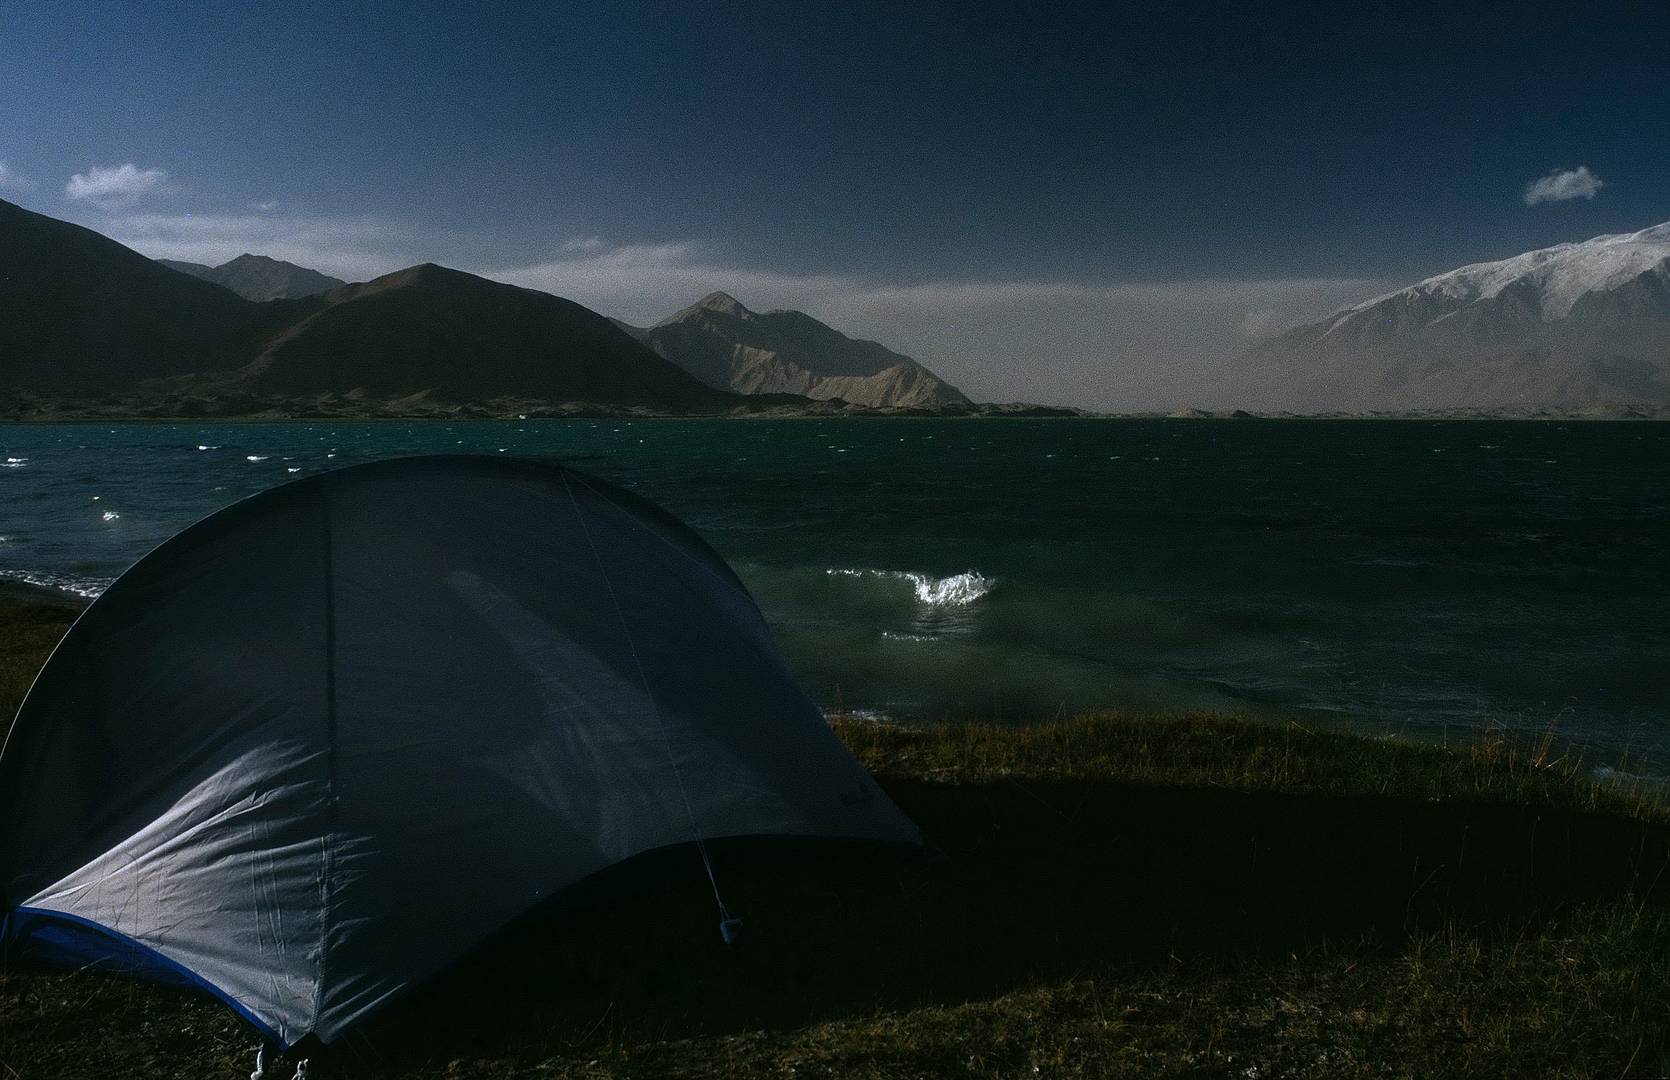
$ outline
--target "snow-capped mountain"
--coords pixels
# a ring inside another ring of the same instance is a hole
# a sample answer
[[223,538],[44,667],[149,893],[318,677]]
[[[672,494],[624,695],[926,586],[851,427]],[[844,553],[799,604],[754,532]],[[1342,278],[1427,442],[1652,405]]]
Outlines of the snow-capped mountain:
[[1494,408],[1578,407],[1602,404],[1670,406],[1670,222],[1636,232],[1553,246],[1494,262],[1468,265],[1346,308],[1323,320],[1298,327],[1254,348],[1240,395],[1255,405],[1303,409]]

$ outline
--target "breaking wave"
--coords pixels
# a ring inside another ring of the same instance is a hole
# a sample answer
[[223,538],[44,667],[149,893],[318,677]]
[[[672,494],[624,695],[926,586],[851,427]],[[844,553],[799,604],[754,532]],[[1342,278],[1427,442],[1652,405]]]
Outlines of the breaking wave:
[[918,602],[929,607],[954,607],[972,604],[988,594],[996,584],[996,580],[973,570],[941,578],[917,571],[904,571],[838,568],[825,571],[830,576],[883,579],[908,583],[913,589]]
[[105,591],[115,578],[78,578],[49,572],[0,570],[0,579],[15,581],[42,588],[55,590],[88,599],[95,599]]

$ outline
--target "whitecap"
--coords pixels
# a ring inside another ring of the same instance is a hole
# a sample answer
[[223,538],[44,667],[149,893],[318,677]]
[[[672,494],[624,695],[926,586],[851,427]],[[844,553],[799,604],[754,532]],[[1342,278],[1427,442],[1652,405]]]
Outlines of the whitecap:
[[827,720],[840,719],[884,726],[893,724],[893,719],[885,712],[878,709],[862,708],[847,710],[825,710],[825,716]]
[[26,468],[30,459],[26,457],[6,457],[2,467],[9,468]]
[[119,520],[121,516],[120,513],[113,511],[105,511],[102,516],[102,519],[107,522]]
[[114,578],[74,578],[50,572],[0,570],[0,578],[17,581],[43,588],[52,589],[89,599],[97,598],[113,582]]
[[220,445],[198,444],[196,448],[199,451],[210,451],[219,449]]
[[287,467],[286,472],[292,474],[299,473],[302,469],[299,467]]
[[826,571],[830,576],[867,577],[897,580],[911,584],[919,603],[934,607],[961,606],[973,603],[986,595],[996,585],[996,580],[972,570],[942,578],[916,571],[835,568]]
[[269,459],[270,455],[247,455],[246,460],[250,462],[261,462]]

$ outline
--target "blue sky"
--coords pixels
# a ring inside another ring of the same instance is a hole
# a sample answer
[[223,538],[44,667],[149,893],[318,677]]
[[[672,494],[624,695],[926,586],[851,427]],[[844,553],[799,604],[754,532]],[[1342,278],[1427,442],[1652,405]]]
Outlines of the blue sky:
[[626,319],[649,321],[719,287],[754,307],[795,306],[914,354],[978,396],[1144,407],[1181,404],[1254,334],[1456,265],[1670,219],[1670,23],[1657,4],[1101,4],[1040,14],[1041,5],[693,5],[33,4],[11,2],[0,13],[0,196],[106,232],[150,254],[215,262],[252,249],[356,279],[428,259],[559,292]]

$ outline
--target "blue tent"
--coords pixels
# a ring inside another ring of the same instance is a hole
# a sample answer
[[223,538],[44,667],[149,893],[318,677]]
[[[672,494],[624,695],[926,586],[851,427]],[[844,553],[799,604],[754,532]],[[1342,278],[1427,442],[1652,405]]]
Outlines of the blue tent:
[[794,835],[914,844],[919,834],[846,751],[788,672],[757,609],[733,572],[695,533],[640,498],[569,469],[501,459],[450,457],[388,461],[311,477],[248,499],[191,527],[139,562],[82,615],[56,651],[23,705],[0,760],[0,937],[12,955],[133,970],[212,991],[281,1047],[311,1035],[327,1043],[521,914],[612,865],[649,850],[725,837]]

